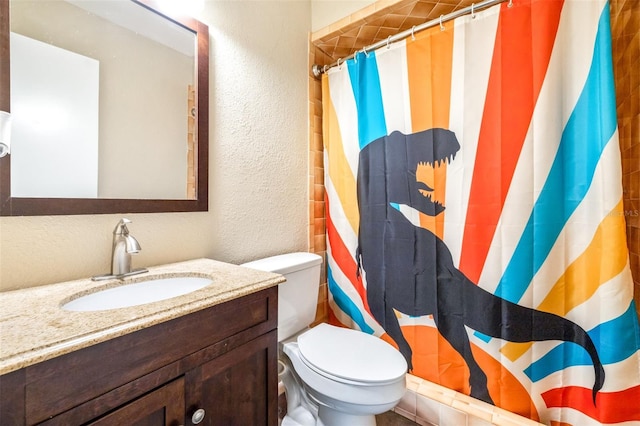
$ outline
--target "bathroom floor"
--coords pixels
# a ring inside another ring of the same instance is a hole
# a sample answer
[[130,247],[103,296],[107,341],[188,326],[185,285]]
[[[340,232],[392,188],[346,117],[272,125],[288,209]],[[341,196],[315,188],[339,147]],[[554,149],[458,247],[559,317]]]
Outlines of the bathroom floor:
[[411,426],[418,424],[392,411],[389,411],[376,416],[377,426]]
[[[388,411],[377,416],[376,417],[377,426],[412,426],[418,424],[392,411]],[[284,393],[279,395],[278,401],[279,421],[283,418],[286,413],[286,397]]]

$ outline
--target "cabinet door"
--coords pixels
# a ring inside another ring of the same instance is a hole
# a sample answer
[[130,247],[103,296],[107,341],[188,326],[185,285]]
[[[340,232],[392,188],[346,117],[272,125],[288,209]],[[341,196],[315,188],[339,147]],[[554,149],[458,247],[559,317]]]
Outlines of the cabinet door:
[[145,395],[99,419],[88,424],[98,426],[120,426],[124,425],[139,426],[176,426],[184,424],[184,378],[179,378]]
[[[273,426],[277,425],[277,331],[274,330],[234,349],[186,373],[187,424],[230,426]],[[204,409],[204,417],[200,422],[198,416],[202,415]],[[196,417],[192,417],[198,411]]]

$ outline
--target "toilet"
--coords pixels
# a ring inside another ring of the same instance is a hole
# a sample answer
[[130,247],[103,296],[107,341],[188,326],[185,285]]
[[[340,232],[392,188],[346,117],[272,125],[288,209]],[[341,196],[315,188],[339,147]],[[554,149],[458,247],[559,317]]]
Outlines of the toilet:
[[407,367],[404,357],[392,346],[379,338],[360,331],[334,326],[325,323],[309,328],[315,318],[322,260],[320,256],[310,253],[290,253],[249,262],[241,266],[282,274],[287,280],[278,287],[278,340],[280,345],[279,376],[285,388],[287,399],[287,414],[282,422],[282,426],[376,426],[375,416],[394,407],[404,395],[406,388],[405,378]]

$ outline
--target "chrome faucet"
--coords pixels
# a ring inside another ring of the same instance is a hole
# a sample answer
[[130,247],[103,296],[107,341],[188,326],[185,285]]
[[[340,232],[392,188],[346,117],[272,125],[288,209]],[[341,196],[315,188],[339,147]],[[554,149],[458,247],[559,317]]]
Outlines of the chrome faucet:
[[112,257],[111,268],[111,274],[108,274],[92,277],[94,281],[125,277],[142,273],[148,272],[148,269],[143,268],[132,270],[131,265],[131,255],[139,253],[141,249],[140,245],[136,239],[130,234],[127,226],[131,221],[123,217],[116,226],[113,232]]

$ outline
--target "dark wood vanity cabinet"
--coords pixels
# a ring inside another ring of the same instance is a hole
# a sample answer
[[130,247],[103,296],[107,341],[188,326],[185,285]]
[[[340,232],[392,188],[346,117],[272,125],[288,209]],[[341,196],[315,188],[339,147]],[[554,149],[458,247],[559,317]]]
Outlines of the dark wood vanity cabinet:
[[0,377],[0,425],[6,425],[122,425],[191,425],[204,415],[198,425],[277,425],[277,286],[186,315],[25,368]]
[[120,425],[141,426],[163,425],[172,426],[184,425],[185,410],[184,395],[184,378],[179,378],[125,405],[94,421],[90,421],[88,425],[97,426]]
[[[275,370],[277,378],[277,352],[269,350],[273,341],[277,342],[277,337],[273,331],[270,335],[262,336],[218,358],[201,365],[185,374],[185,386],[186,400],[190,402],[186,412],[191,416],[200,408],[204,409],[206,414],[202,424],[214,426],[241,425],[277,425],[277,405],[272,409],[268,406],[277,400],[277,382],[273,388],[267,378]],[[276,362],[272,366],[269,360],[272,351]],[[264,398],[256,398],[255,395],[264,395]],[[269,371],[270,367],[276,369]]]

